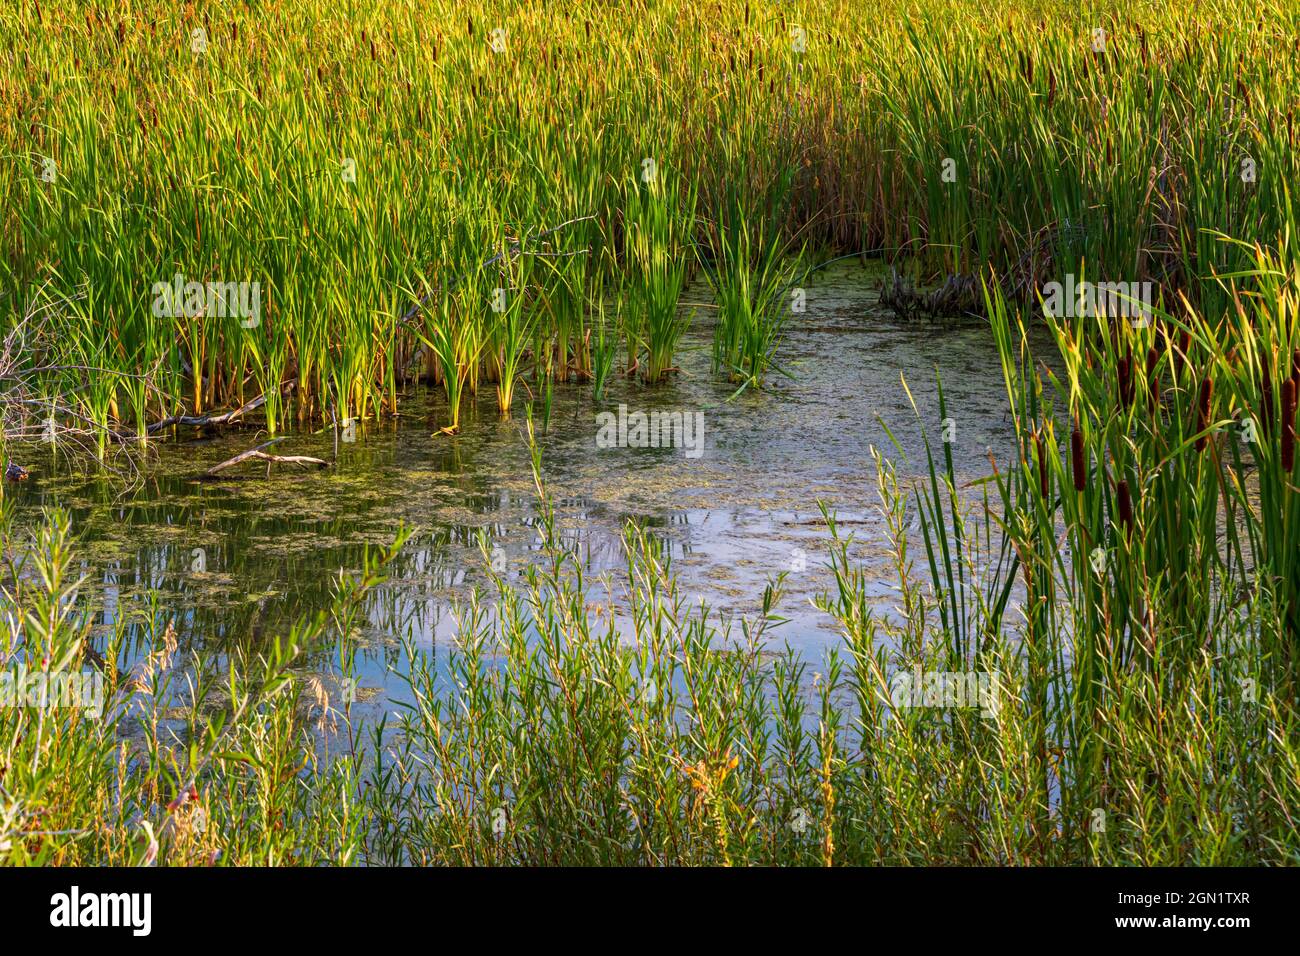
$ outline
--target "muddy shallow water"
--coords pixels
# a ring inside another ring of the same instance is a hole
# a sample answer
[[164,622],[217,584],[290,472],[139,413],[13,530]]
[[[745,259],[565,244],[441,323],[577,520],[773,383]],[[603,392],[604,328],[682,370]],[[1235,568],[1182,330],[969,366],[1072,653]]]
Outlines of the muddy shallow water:
[[[556,386],[549,431],[541,435],[544,471],[565,540],[576,546],[592,576],[593,604],[607,601],[604,574],[617,584],[626,565],[621,531],[634,520],[665,542],[685,594],[731,616],[754,615],[767,580],[787,570],[786,594],[778,610],[789,622],[770,633],[814,662],[841,639],[832,622],[810,602],[833,583],[826,565],[828,534],[817,504],[824,501],[854,536],[854,559],[881,570],[875,593],[887,614],[892,584],[876,497],[874,447],[893,462],[902,478],[925,470],[922,425],[937,444],[941,431],[935,369],[942,375],[958,477],[965,480],[989,473],[988,451],[1005,458],[1012,434],[995,346],[984,322],[903,323],[877,304],[875,266],[853,262],[832,264],[807,283],[807,312],[792,318],[778,359],[794,378],[772,375],[768,389],[728,400],[734,389],[710,372],[711,310],[701,307],[677,360],[682,372],[668,385],[651,388],[629,383],[615,372],[601,407],[594,404],[590,385]],[[462,435],[434,437],[446,407],[437,389],[411,389],[395,422],[361,424],[353,440],[335,444],[333,432],[291,435],[274,449],[281,454],[314,455],[336,463],[324,472],[246,465],[239,481],[197,482],[193,475],[266,439],[253,428],[159,445],[140,482],[124,492],[121,483],[68,472],[50,459],[27,461],[32,480],[14,488],[21,523],[35,522],[42,506],[64,506],[83,539],[87,588],[104,596],[103,625],[148,588],[161,589],[185,647],[269,634],[326,600],[336,570],[358,568],[364,546],[390,543],[401,523],[418,528],[370,602],[360,678],[375,706],[382,706],[399,635],[410,631],[419,646],[435,649],[455,635],[451,604],[487,582],[477,538],[484,531],[513,579],[538,552],[535,495],[522,428],[525,387],[512,420],[499,420],[490,388],[462,410]],[[596,413],[622,404],[631,411],[703,413],[703,446],[697,458],[678,448],[597,447]],[[699,280],[683,296],[688,306],[708,298]]]

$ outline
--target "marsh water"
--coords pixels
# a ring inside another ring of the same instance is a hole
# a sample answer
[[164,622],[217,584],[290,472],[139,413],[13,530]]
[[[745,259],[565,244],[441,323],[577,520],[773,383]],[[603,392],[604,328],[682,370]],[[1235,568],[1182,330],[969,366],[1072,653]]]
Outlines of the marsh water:
[[[958,479],[971,480],[989,473],[988,452],[1005,458],[1012,433],[995,345],[984,322],[974,319],[931,324],[902,321],[878,305],[878,268],[855,260],[826,267],[807,282],[807,311],[791,318],[778,359],[791,376],[772,375],[767,390],[739,394],[710,371],[712,317],[702,280],[686,290],[684,308],[699,308],[670,384],[649,388],[614,375],[600,406],[589,384],[556,385],[548,428],[540,434],[545,481],[556,502],[558,525],[589,571],[593,605],[616,604],[626,565],[622,530],[635,521],[664,543],[685,595],[733,619],[757,614],[765,583],[786,570],[785,596],[777,610],[789,620],[769,635],[814,662],[841,640],[831,620],[811,602],[833,584],[827,562],[829,534],[818,504],[823,501],[854,538],[852,557],[880,573],[872,587],[885,614],[894,600],[871,449],[889,457],[902,477],[921,475],[927,467],[921,427],[937,442],[941,427],[936,372],[942,377]],[[337,441],[332,430],[288,435],[275,451],[327,458],[332,466],[321,471],[248,464],[227,482],[196,481],[200,472],[267,438],[251,426],[204,438],[193,432],[157,446],[133,483],[70,469],[52,457],[29,459],[30,481],[10,486],[23,524],[34,524],[45,505],[66,508],[81,539],[86,588],[102,596],[101,628],[157,590],[185,648],[264,638],[327,601],[336,572],[360,567],[365,547],[390,544],[401,525],[415,529],[379,590],[370,595],[358,664],[362,698],[371,709],[385,706],[402,634],[435,653],[455,637],[454,605],[488,582],[479,540],[484,533],[513,580],[538,555],[537,504],[523,428],[525,387],[513,418],[501,420],[489,389],[462,410],[462,434],[441,437],[445,404],[439,389],[408,391],[394,421],[359,424],[351,441]],[[623,403],[632,411],[701,412],[705,429],[698,458],[679,448],[598,447],[596,413]]]

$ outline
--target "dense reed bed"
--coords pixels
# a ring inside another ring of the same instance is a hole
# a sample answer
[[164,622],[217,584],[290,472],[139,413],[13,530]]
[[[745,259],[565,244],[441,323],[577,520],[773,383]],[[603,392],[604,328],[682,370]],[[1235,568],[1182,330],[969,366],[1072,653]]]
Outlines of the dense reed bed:
[[[1011,296],[1028,303],[1044,281],[1067,272],[1155,283],[1169,305],[1181,294],[1214,313],[1226,303],[1207,275],[1243,266],[1247,257],[1205,230],[1273,244],[1292,223],[1286,184],[1295,181],[1296,9],[1270,2],[1249,18],[1230,2],[1201,3],[1191,18],[1177,3],[1124,3],[1091,9],[1064,2],[899,2],[868,9],[838,2],[671,2],[569,11],[561,6],[383,2],[335,8],[288,0],[248,8],[235,2],[91,4],[22,0],[0,12],[1,304],[27,370],[41,369],[23,395],[35,419],[90,432],[99,448],[178,415],[226,410],[256,399],[267,426],[391,413],[404,382],[424,376],[447,388],[446,430],[456,430],[461,397],[486,391],[506,411],[522,375],[544,383],[590,378],[597,362],[590,318],[600,305],[628,349],[621,365],[652,383],[673,374],[672,353],[688,316],[676,299],[699,261],[724,300],[719,372],[755,383],[770,364],[787,296],[766,254],[807,244],[820,255],[870,250],[905,258],[922,279],[994,269]],[[183,292],[161,305],[157,283]]]

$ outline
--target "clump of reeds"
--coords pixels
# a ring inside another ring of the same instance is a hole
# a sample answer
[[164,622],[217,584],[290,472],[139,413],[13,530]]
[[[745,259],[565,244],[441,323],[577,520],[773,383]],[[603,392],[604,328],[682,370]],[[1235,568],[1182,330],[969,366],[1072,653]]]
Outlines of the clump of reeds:
[[677,191],[665,185],[660,172],[648,182],[636,182],[631,186],[625,208],[625,259],[627,271],[625,301],[625,327],[629,343],[629,372],[639,364],[636,357],[643,349],[646,363],[643,374],[647,382],[659,383],[673,370],[673,355],[694,314],[681,311],[678,304],[684,283],[693,225],[693,187],[688,187],[684,207],[679,207]]
[[[796,251],[783,234],[790,194],[790,173],[784,172],[772,183],[753,184],[747,175],[727,184],[708,230],[708,244],[701,250],[702,264],[719,308],[713,343],[714,371],[723,371],[742,388],[762,386],[768,370],[775,367],[775,355],[794,305],[790,298],[791,294],[806,296],[805,290],[792,288],[797,269]],[[741,195],[742,191],[757,185],[757,196]]]

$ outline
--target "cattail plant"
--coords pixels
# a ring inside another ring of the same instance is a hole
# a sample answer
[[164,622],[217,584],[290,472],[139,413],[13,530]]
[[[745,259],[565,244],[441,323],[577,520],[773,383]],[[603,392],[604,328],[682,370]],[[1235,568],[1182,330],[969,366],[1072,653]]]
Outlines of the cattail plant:
[[1126,351],[1125,355],[1120,358],[1117,365],[1118,400],[1120,408],[1126,411],[1133,405],[1134,395],[1133,357],[1131,351]]
[[1087,489],[1087,475],[1085,455],[1084,439],[1077,417],[1074,422],[1070,437],[1071,463],[1074,490],[1081,493]]
[[1122,479],[1117,483],[1116,492],[1116,504],[1118,516],[1125,531],[1131,533],[1134,521],[1132,500],[1129,485],[1127,479]]

